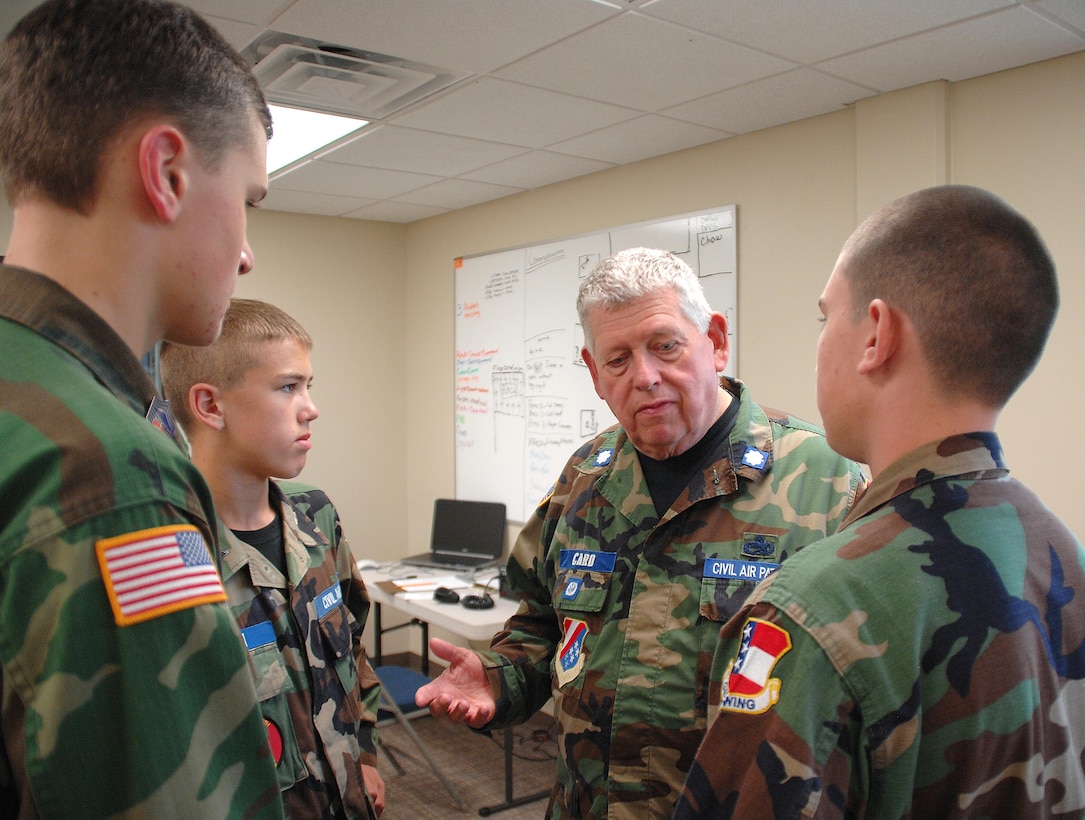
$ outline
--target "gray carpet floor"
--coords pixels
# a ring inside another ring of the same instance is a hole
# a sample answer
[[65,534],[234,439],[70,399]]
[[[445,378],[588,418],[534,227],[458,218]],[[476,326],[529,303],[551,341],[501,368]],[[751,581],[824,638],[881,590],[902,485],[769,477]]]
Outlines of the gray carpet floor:
[[[381,727],[380,734],[383,745],[389,748],[404,770],[403,774],[397,772],[387,754],[381,753],[378,766],[386,786],[386,808],[381,820],[428,820],[440,818],[492,816],[500,820],[537,820],[542,817],[547,803],[545,798],[509,808],[503,808],[506,798],[504,731],[495,732],[491,738],[445,720],[423,715],[410,723],[465,806],[461,811],[401,726],[393,724]],[[553,719],[541,713],[528,723],[513,729],[513,763],[512,802],[550,790],[555,778],[557,745],[553,739]]]

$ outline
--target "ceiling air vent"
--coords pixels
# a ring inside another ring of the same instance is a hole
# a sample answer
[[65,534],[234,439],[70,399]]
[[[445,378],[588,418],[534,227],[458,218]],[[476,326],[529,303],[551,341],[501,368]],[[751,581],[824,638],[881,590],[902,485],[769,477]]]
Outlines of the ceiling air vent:
[[268,30],[242,52],[253,67],[253,72],[271,102],[374,120],[380,120],[426,97],[451,86],[469,75],[403,59]]

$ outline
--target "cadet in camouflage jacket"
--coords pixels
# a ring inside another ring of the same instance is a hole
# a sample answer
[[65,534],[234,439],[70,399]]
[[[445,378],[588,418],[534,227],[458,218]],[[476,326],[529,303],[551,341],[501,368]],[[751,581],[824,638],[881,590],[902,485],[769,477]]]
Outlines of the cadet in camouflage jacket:
[[708,677],[722,621],[737,611],[759,580],[795,551],[835,530],[854,501],[862,477],[857,465],[831,452],[818,428],[755,404],[741,381],[724,379],[723,386],[740,402],[729,439],[660,520],[647,493],[637,452],[619,425],[580,448],[518,538],[508,563],[509,584],[524,603],[483,657],[498,699],[492,728],[524,721],[553,696],[559,731],[558,778],[547,813],[551,818],[668,817],[706,726]]
[[[0,750],[0,816],[72,818],[113,816],[231,818],[243,816],[282,817],[282,809],[247,661],[209,550],[216,551],[211,498],[202,477],[174,441],[144,417],[157,393],[147,374],[121,338],[94,312],[53,281],[24,270],[0,265],[0,441],[4,447],[0,475],[0,640],[3,746]],[[144,597],[132,589],[124,553],[152,551],[173,558],[160,569],[164,582],[189,583],[174,594],[150,588]],[[157,423],[168,429],[169,415],[160,414]]]
[[238,621],[252,660],[260,704],[268,729],[287,815],[298,818],[339,817],[376,819],[358,764],[376,766],[376,716],[380,694],[379,683],[367,660],[362,637],[371,602],[344,535],[337,512],[325,493],[302,483],[273,481],[269,484],[282,514],[284,542],[289,578],[285,578],[260,552],[226,529],[223,576],[231,607]]
[[997,435],[991,432],[951,437],[913,451],[876,476],[839,533],[795,556],[762,586],[724,631],[727,669],[717,669],[712,681],[725,680],[720,710],[699,751],[675,818],[724,818],[1082,818],[1085,814],[1085,553],[1074,535],[1024,486],[1008,477]]

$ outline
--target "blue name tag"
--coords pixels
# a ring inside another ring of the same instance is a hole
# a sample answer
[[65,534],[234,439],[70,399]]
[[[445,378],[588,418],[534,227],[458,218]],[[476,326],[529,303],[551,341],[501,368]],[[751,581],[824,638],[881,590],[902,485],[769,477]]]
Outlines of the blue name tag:
[[336,583],[320,594],[315,602],[318,619],[322,618],[329,612],[341,605],[342,601],[342,591],[340,585]]
[[609,573],[613,572],[616,560],[616,554],[608,552],[570,549],[563,549],[560,554],[559,569],[564,570],[573,569]]
[[246,646],[249,651],[276,643],[276,638],[273,626],[270,621],[265,621],[240,629]]
[[778,563],[763,561],[728,560],[711,558],[704,561],[703,577],[755,581],[759,581],[766,577],[779,567]]

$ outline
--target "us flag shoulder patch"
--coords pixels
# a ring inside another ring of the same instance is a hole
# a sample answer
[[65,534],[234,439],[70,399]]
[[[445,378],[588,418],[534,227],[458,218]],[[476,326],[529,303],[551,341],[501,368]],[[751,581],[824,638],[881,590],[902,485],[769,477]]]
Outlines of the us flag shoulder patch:
[[173,525],[153,528],[101,540],[95,546],[105,586],[118,626],[127,626],[170,613],[208,603],[226,601],[226,594],[201,532],[193,525]]

